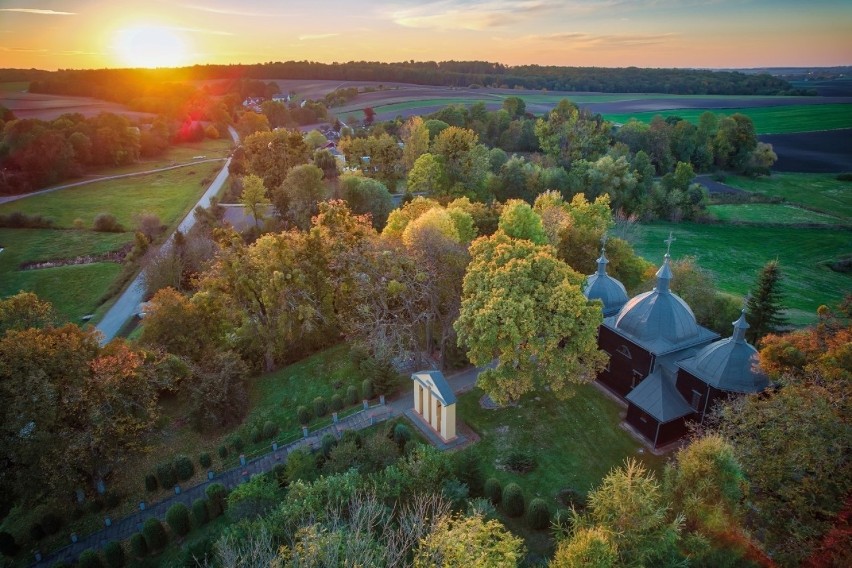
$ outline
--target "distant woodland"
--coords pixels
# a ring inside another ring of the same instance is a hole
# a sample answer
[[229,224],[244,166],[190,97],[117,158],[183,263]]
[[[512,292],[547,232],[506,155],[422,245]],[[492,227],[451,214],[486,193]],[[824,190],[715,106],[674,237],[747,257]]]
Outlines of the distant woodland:
[[646,92],[700,95],[799,95],[814,94],[809,90],[797,89],[785,80],[764,73],[760,74],[692,69],[609,68],[544,66],[536,65],[510,66],[485,61],[405,62],[390,63],[372,62],[323,63],[304,61],[288,61],[249,65],[203,65],[174,69],[143,70],[111,69],[89,70],[61,70],[51,73],[34,70],[0,70],[0,81],[31,80],[31,92],[91,96],[124,102],[117,93],[110,96],[109,91],[117,86],[156,82],[238,78],[269,79],[303,79],[401,82],[418,84],[463,87],[471,86],[540,89],[575,92],[594,91],[621,93]]

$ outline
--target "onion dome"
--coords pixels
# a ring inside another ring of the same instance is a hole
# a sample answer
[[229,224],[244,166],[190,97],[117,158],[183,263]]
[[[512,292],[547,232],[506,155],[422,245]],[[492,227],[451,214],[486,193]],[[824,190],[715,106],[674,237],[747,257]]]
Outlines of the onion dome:
[[606,266],[608,263],[603,247],[602,248],[600,257],[597,261],[598,265],[598,269],[596,273],[588,276],[584,290],[584,294],[589,300],[598,299],[603,303],[603,314],[605,318],[616,314],[624,305],[628,300],[628,296],[625,288],[621,282],[616,279],[609,276],[606,271]]
[[731,337],[714,342],[702,349],[695,356],[678,363],[682,368],[711,386],[723,391],[741,393],[753,393],[763,391],[769,384],[768,378],[757,369],[757,350],[745,340],[745,331],[750,327],[745,318],[745,309],[743,309],[740,318],[733,323],[734,331]]

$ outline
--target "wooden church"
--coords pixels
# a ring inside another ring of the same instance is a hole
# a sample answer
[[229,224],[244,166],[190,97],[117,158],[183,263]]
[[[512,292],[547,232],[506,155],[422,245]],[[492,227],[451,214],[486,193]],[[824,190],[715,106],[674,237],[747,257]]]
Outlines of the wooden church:
[[[584,291],[587,298],[600,300],[605,318],[599,329],[598,347],[609,355],[609,364],[597,377],[599,383],[627,404],[626,423],[655,449],[673,442],[687,434],[687,421],[701,421],[716,400],[740,393],[760,392],[769,385],[768,378],[756,369],[757,350],[743,339],[747,325],[744,312],[734,324],[733,336],[725,339],[698,324],[691,309],[684,300],[669,289],[673,277],[668,249],[657,275],[655,289],[628,300],[624,286],[606,273],[607,259],[602,249],[597,272],[588,277]],[[674,238],[667,239],[669,249]]]

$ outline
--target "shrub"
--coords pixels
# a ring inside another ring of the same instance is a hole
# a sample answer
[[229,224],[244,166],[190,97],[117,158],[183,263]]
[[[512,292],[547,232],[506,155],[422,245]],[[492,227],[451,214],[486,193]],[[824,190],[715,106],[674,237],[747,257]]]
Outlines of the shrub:
[[276,423],[272,421],[266,421],[263,426],[262,434],[264,439],[270,440],[277,434],[279,429]]
[[226,501],[228,492],[226,488],[221,483],[214,483],[206,488],[205,493],[209,502],[210,518],[214,519],[221,515],[224,511]]
[[0,215],[0,227],[15,228],[51,228],[53,225],[53,220],[38,214],[29,215],[19,212],[13,212],[9,214]]
[[846,172],[844,172],[837,175],[836,179],[840,181],[852,181],[852,173]]
[[351,344],[349,352],[350,359],[354,366],[360,368],[360,365],[366,360],[370,358],[370,354],[366,345],[362,343],[356,343],[352,345]]
[[285,488],[288,483],[286,469],[286,464],[280,463],[274,466],[271,472],[272,475],[275,479],[280,489],[281,488]]
[[205,452],[199,455],[199,463],[203,469],[209,468],[212,464],[212,460],[210,454]]
[[483,496],[484,476],[479,457],[473,452],[468,450],[459,452],[453,454],[453,462],[455,477],[460,481],[468,485],[472,496]]
[[150,518],[144,522],[142,533],[149,551],[158,551],[165,547],[168,541],[168,538],[165,530],[161,522],[155,518]]
[[114,215],[106,213],[100,213],[94,217],[93,230],[100,232],[123,232],[124,230],[123,226],[118,222]]
[[185,536],[191,529],[189,514],[189,511],[185,505],[181,503],[176,503],[169,508],[166,514],[166,521],[173,532],[179,536]]
[[540,498],[535,498],[531,500],[527,514],[527,522],[531,529],[540,530],[547,528],[550,524],[550,512],[546,502]]
[[135,533],[130,538],[129,543],[131,555],[136,558],[142,558],[146,556],[148,551],[147,544],[143,535],[139,533]]
[[20,548],[16,542],[14,536],[3,530],[0,534],[0,552],[5,556],[11,557],[16,555]]
[[373,382],[369,379],[364,379],[362,382],[362,398],[366,400],[372,399],[374,394],[373,391]]
[[173,464],[169,462],[159,464],[156,469],[156,474],[161,487],[166,489],[176,486],[177,480]]
[[194,467],[192,461],[186,456],[179,456],[175,458],[174,465],[174,469],[177,477],[183,481],[189,480],[194,474]]
[[104,504],[102,500],[98,498],[90,500],[87,504],[87,509],[89,513],[98,513],[103,510]]
[[411,438],[411,432],[407,426],[403,423],[397,423],[393,430],[393,438],[401,450],[404,446]]
[[91,549],[84,550],[79,557],[77,564],[78,568],[103,568],[103,564],[95,551]]
[[354,442],[357,448],[361,448],[363,445],[363,438],[360,431],[354,430],[345,430],[341,437],[340,443]]
[[223,445],[220,445],[218,449],[218,454],[221,459],[224,460],[228,457],[228,450],[227,446]]
[[329,433],[327,433],[322,436],[321,441],[321,449],[323,456],[328,457],[331,451],[337,443],[335,436]]
[[61,517],[51,511],[43,515],[40,521],[46,535],[50,535],[54,534],[62,527],[63,521]]
[[253,427],[249,433],[249,437],[252,443],[259,443],[263,438],[261,429],[257,427]]
[[152,492],[157,490],[158,486],[157,477],[153,474],[148,473],[145,477],[145,487],[147,491]]
[[514,450],[508,454],[504,461],[506,468],[517,473],[524,474],[534,470],[537,464],[534,456],[528,452],[523,450]]
[[330,404],[332,411],[337,412],[341,410],[344,406],[343,399],[339,393],[336,393],[331,397]]
[[244,447],[244,442],[242,438],[238,436],[234,436],[231,440],[231,444],[237,454],[242,451]]
[[30,526],[29,533],[31,539],[35,541],[39,541],[44,538],[46,534],[41,524],[37,522]]
[[200,527],[204,525],[209,521],[208,504],[209,503],[207,499],[200,498],[195,500],[192,504],[192,513],[196,526]]
[[328,411],[328,405],[323,397],[316,397],[313,402],[313,406],[314,412],[317,417],[321,417],[326,415]]
[[502,499],[502,488],[500,482],[495,478],[490,478],[485,481],[484,488],[484,495],[495,505],[499,504]]
[[525,508],[525,500],[520,486],[515,483],[510,483],[503,489],[502,496],[502,506],[505,514],[510,517],[518,517],[523,515]]
[[213,541],[208,537],[194,542],[188,546],[181,566],[189,567],[204,566],[214,566],[214,554]]
[[419,441],[415,439],[411,439],[406,442],[403,448],[403,454],[407,455],[414,451],[418,445],[420,445]]
[[110,542],[103,548],[105,562],[109,568],[122,568],[125,564],[125,556],[124,551],[120,543],[116,542]]
[[347,388],[346,401],[348,405],[355,405],[358,401],[358,389],[354,385]]
[[[121,503],[121,499],[120,495],[114,492],[110,491],[105,494],[105,504],[108,509],[112,509],[116,507]],[[47,534],[51,534],[50,532]]]
[[306,406],[299,406],[297,409],[297,418],[301,426],[305,426],[310,422],[312,417],[309,410]]

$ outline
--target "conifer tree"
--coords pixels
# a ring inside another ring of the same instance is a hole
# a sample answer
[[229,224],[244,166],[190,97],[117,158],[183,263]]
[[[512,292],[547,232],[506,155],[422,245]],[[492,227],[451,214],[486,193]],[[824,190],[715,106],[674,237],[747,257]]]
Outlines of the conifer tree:
[[782,275],[777,260],[767,262],[761,271],[749,298],[747,305],[747,319],[750,325],[748,336],[749,341],[753,343],[787,323],[783,315],[782,296],[780,289],[780,282]]

